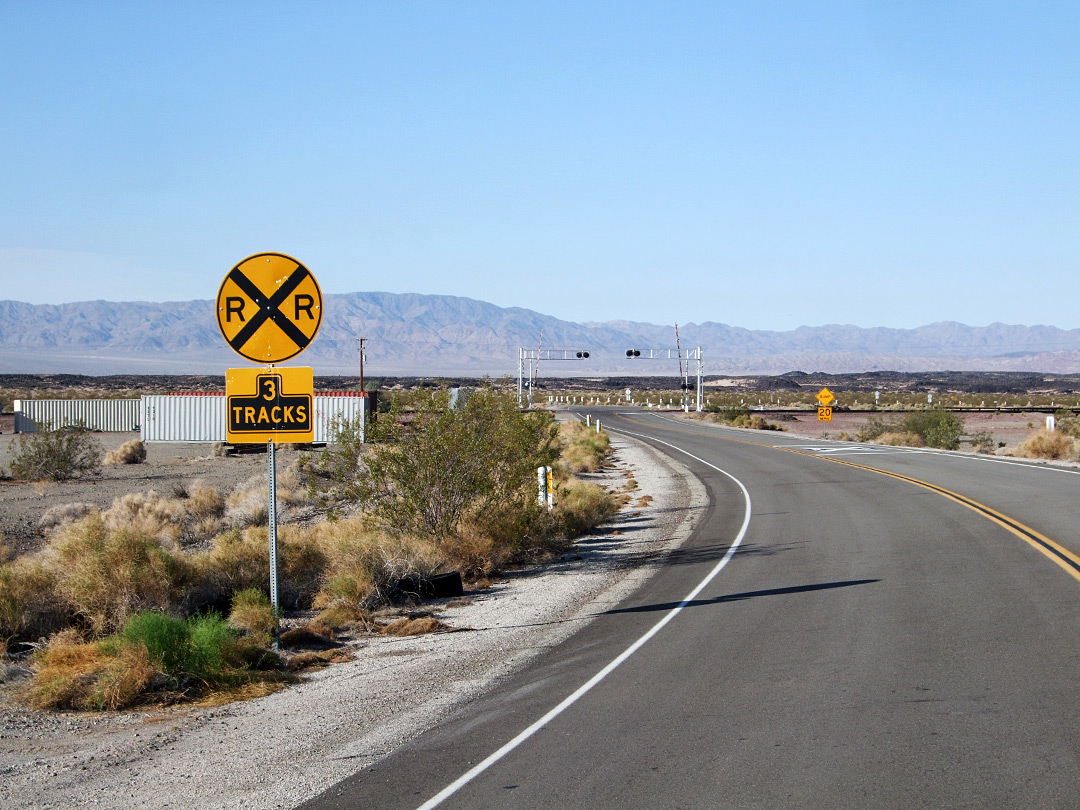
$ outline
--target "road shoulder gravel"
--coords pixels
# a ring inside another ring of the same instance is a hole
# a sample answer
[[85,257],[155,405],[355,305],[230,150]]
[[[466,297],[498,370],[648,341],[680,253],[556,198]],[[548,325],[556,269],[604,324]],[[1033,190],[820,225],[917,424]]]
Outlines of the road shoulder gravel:
[[621,485],[631,474],[639,485],[630,504],[599,533],[579,540],[573,550],[547,566],[513,573],[468,599],[435,603],[439,618],[454,631],[413,638],[363,637],[355,644],[356,660],[306,675],[303,683],[263,698],[211,709],[189,707],[97,716],[29,712],[10,702],[10,690],[0,691],[0,807],[13,808],[290,808],[381,759],[565,638],[638,587],[670,551],[684,542],[706,506],[705,488],[680,463],[641,443],[613,434],[615,465],[592,478],[610,486]]

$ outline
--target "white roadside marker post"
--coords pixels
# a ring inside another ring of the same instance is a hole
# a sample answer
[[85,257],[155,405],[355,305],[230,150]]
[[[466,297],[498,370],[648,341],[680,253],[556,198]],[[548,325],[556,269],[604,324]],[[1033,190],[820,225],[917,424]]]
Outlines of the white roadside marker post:
[[538,504],[542,507],[547,504],[547,482],[546,469],[543,465],[537,468],[538,492]]
[[544,467],[546,474],[547,496],[547,508],[549,512],[553,510],[554,504],[553,482],[552,469],[550,466]]

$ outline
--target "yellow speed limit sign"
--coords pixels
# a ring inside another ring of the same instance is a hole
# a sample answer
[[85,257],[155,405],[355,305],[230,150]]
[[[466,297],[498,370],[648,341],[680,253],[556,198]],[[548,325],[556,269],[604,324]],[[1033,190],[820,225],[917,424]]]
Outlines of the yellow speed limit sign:
[[818,420],[824,422],[831,422],[833,409],[830,407],[825,407],[823,406],[818,408]]
[[231,269],[219,288],[216,304],[216,313],[219,330],[232,349],[242,356],[257,363],[272,364],[290,359],[306,349],[317,333],[321,324],[323,308],[321,291],[312,273],[296,259],[280,253],[259,253],[245,259]]

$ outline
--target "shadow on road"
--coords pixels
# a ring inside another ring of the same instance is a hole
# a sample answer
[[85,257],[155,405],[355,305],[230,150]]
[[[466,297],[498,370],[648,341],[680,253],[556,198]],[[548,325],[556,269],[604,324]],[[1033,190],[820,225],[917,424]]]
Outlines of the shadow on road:
[[670,602],[626,608],[619,608],[606,611],[605,615],[662,611],[668,611],[680,606],[693,607],[713,605],[767,596],[787,595],[876,583],[880,579],[863,579],[778,588],[732,594],[716,597],[711,599],[693,600],[684,604],[679,602]]

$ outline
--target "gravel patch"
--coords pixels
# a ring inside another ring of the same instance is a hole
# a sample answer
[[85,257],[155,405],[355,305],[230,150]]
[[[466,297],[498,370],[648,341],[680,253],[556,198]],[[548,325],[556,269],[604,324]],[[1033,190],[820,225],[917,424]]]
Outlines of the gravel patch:
[[11,703],[11,692],[22,680],[18,666],[0,672],[0,679],[10,682],[0,692],[0,807],[13,808],[290,808],[378,760],[521,668],[637,588],[668,552],[683,542],[706,506],[705,489],[681,464],[642,444],[614,434],[615,467],[591,478],[617,487],[630,472],[639,484],[631,503],[598,534],[581,539],[572,551],[545,568],[518,572],[465,599],[436,602],[437,616],[455,631],[412,638],[361,637],[355,643],[356,660],[314,672],[299,685],[254,701],[210,709],[182,708],[94,716],[29,712]]

